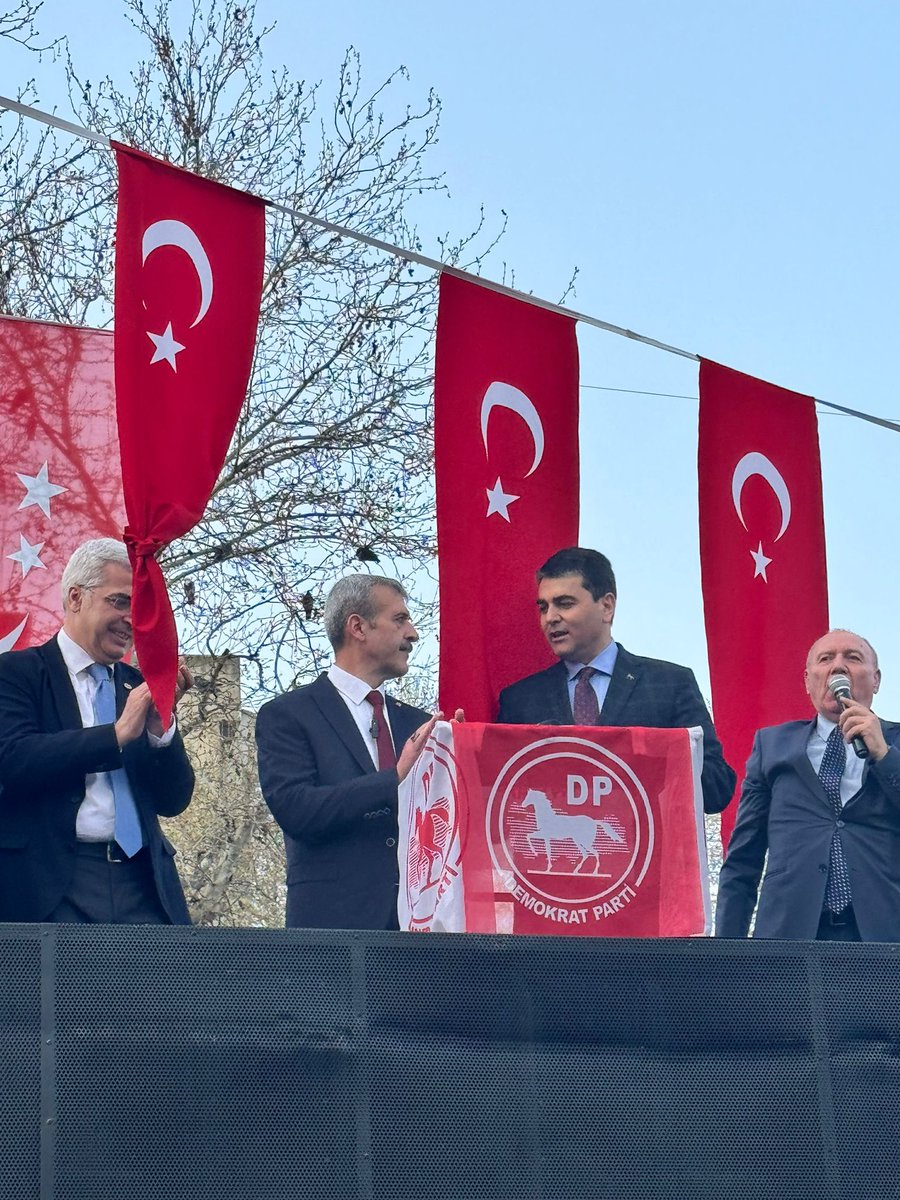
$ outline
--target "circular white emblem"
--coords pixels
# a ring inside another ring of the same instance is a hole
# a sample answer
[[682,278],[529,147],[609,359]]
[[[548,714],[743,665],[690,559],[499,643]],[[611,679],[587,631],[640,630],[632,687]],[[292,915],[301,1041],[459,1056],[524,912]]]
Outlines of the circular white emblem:
[[577,737],[557,736],[534,741],[505,762],[491,790],[486,811],[486,835],[496,870],[512,874],[529,895],[568,906],[600,905],[628,889],[633,896],[645,877],[652,856],[654,836],[651,808],[645,789],[629,764],[602,746]]

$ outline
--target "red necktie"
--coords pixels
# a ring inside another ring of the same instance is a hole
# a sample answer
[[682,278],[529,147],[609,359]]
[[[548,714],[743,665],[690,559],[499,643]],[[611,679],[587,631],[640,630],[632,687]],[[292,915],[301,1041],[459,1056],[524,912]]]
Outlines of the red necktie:
[[396,766],[397,759],[386,716],[384,712],[384,697],[380,691],[374,690],[368,693],[366,698],[373,707],[373,715],[371,731],[376,743],[379,771]]
[[598,673],[594,668],[585,666],[578,672],[574,691],[573,720],[576,726],[595,726],[600,724],[600,711],[597,696],[591,683],[592,676]]

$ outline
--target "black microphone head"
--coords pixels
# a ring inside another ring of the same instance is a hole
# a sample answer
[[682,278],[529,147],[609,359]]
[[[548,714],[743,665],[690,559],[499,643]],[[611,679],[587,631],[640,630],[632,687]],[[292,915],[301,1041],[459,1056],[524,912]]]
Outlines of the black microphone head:
[[830,678],[827,685],[830,692],[838,699],[852,700],[851,682],[848,676],[841,674],[836,674]]

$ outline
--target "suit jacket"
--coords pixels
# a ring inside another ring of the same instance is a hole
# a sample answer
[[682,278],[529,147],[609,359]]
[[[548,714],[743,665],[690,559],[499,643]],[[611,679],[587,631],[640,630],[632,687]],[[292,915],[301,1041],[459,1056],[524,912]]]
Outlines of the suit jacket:
[[[823,907],[831,842],[837,819],[832,806],[807,756],[807,745],[815,721],[797,721],[758,730],[748,764],[735,826],[720,877],[716,916],[716,935],[727,937],[747,937],[767,851],[768,861],[759,899],[755,937],[815,939]],[[841,840],[849,871],[854,913],[863,941],[900,941],[900,725],[881,722],[889,753],[879,762],[867,761],[860,790],[842,808]]]
[[[259,710],[256,727],[260,781],[265,800],[285,835],[287,862],[287,926],[326,928],[395,929],[398,877],[397,770],[377,770],[350,711],[325,673],[316,680],[272,700]],[[387,697],[387,711],[398,755],[407,738],[429,717],[426,712]]]
[[[74,690],[56,638],[40,646],[1,655],[0,663],[0,921],[43,921],[65,895],[74,872],[76,850],[75,817],[85,794],[85,775],[124,767],[133,790],[160,900],[173,924],[191,923],[173,859],[175,851],[160,830],[157,815],[174,816],[186,808],[192,795],[194,776],[178,733],[166,748],[152,749],[145,735],[119,750],[112,724],[83,728]],[[128,688],[143,682],[139,671],[121,662],[114,667],[117,712],[124,707]]]
[[[629,726],[659,728],[702,727],[704,764],[701,780],[705,812],[710,813],[722,812],[732,798],[736,781],[735,773],[723,759],[721,746],[692,671],[679,665],[634,655],[620,646],[601,714],[602,725],[610,727]],[[559,661],[551,667],[514,683],[501,692],[497,722],[507,724],[572,724],[573,716],[568,693],[566,663]]]

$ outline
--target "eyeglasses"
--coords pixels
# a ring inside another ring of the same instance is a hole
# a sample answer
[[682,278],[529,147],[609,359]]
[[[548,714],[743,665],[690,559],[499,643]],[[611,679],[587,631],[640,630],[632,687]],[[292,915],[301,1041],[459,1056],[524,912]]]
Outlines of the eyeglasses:
[[[122,593],[115,593],[115,594],[103,596],[103,600],[114,609],[119,612],[127,611],[131,608],[132,602],[132,596]],[[98,590],[94,587],[87,587],[83,590],[92,591]]]

